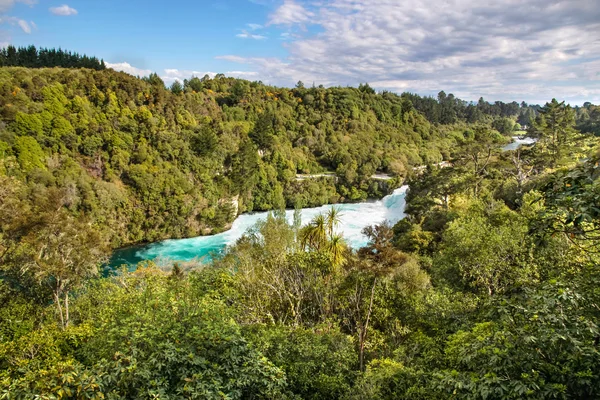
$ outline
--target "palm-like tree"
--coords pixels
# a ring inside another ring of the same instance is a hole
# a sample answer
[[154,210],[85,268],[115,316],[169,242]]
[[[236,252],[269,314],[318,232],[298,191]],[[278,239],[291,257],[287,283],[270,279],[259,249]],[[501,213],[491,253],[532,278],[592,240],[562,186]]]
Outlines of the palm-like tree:
[[347,247],[342,235],[333,235],[327,245],[327,249],[331,257],[332,263],[334,268],[340,267],[346,262],[345,253]]
[[324,215],[319,214],[312,220],[310,224],[303,228],[301,232],[301,238],[303,248],[309,247],[319,251],[327,242],[327,222]]
[[342,235],[336,234],[335,230],[340,223],[341,211],[333,206],[326,215],[320,214],[313,218],[310,224],[302,228],[300,232],[301,244],[304,249],[309,248],[316,251],[325,250],[331,256],[333,267],[337,268],[343,265],[346,261],[345,254],[347,247]]
[[341,220],[341,210],[335,207],[331,207],[328,212],[326,217],[326,221],[327,233],[330,239],[333,239],[334,235],[335,228],[340,224]]
[[[315,250],[318,250],[330,248],[330,243],[336,237],[335,230],[340,223],[341,211],[333,206],[326,215],[320,214],[313,218],[309,225],[305,226],[300,233],[302,247],[305,248],[309,247]],[[336,239],[336,243],[342,244],[343,242],[341,236]]]

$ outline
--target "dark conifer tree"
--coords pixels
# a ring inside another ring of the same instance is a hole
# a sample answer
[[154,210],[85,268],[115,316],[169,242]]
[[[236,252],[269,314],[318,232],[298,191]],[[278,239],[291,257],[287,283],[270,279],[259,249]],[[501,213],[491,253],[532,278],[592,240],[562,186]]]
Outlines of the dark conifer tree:
[[60,67],[67,68],[86,68],[98,70],[107,69],[104,61],[97,58],[70,52],[60,49],[53,49],[41,48],[38,50],[35,46],[21,47],[17,48],[9,44],[6,48],[0,49],[0,66],[18,66],[30,68]]

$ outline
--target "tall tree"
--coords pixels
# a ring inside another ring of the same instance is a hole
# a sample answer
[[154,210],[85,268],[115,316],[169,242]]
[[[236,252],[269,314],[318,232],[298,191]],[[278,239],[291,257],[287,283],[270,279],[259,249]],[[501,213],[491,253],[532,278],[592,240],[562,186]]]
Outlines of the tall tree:
[[540,115],[533,126],[534,132],[541,136],[543,144],[547,147],[551,155],[551,159],[554,164],[558,161],[565,152],[566,148],[573,137],[575,132],[575,114],[573,109],[563,101],[559,103],[556,99],[552,99],[552,101],[546,104],[540,111]]
[[375,226],[370,226],[364,229],[363,233],[369,240],[369,244],[359,250],[356,257],[352,258],[347,264],[348,274],[345,284],[348,290],[348,298],[347,319],[352,321],[352,325],[358,336],[359,367],[362,372],[366,366],[365,352],[371,321],[375,307],[376,292],[383,282],[396,278],[403,282],[406,288],[419,290],[428,286],[429,282],[427,275],[421,270],[415,259],[408,255],[395,249],[392,243],[393,232],[388,223]]
[[484,181],[488,173],[487,169],[492,159],[493,152],[499,140],[497,134],[485,126],[478,126],[474,128],[474,134],[466,138],[463,149],[464,158],[472,172],[473,178],[473,186],[474,194],[478,195],[481,183]]

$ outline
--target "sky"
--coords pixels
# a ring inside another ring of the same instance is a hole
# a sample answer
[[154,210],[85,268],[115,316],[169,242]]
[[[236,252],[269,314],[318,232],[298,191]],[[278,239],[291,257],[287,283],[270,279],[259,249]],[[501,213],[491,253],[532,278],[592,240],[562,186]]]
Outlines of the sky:
[[142,76],[156,71],[168,85],[176,80],[216,73],[290,87],[301,81],[306,85],[353,86],[366,82],[378,90],[435,95],[441,90],[467,100],[514,101],[542,104],[554,98],[576,105],[588,101],[600,105],[600,0],[275,0],[63,0],[0,0],[0,45],[58,47],[103,58],[109,67]]

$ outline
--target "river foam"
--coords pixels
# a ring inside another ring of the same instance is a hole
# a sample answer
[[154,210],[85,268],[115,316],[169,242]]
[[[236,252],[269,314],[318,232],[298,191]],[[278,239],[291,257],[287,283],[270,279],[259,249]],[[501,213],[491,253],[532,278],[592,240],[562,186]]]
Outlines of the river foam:
[[502,148],[503,151],[507,151],[516,150],[523,145],[531,145],[536,143],[537,139],[536,138],[526,137],[513,136],[513,142],[507,145]]

